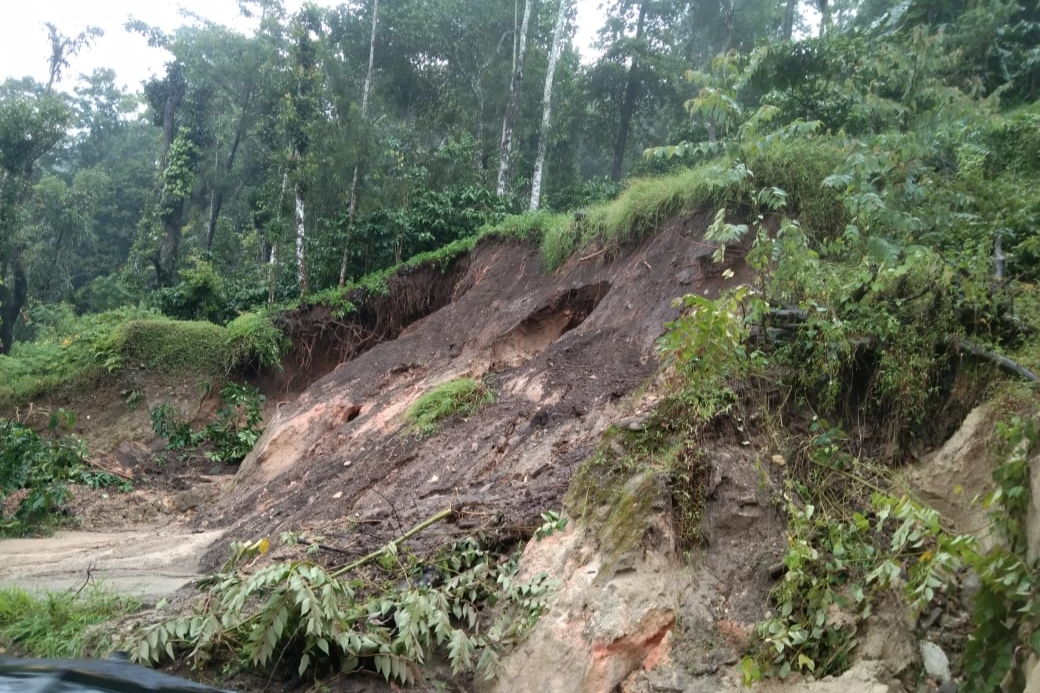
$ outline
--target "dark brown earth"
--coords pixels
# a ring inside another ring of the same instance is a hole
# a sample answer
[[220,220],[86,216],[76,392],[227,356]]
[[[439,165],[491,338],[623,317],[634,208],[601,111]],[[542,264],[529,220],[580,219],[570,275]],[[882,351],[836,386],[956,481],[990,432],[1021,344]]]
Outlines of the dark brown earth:
[[[204,527],[227,527],[226,540],[213,547],[205,562],[214,566],[224,559],[227,540],[273,537],[286,530],[313,532],[340,549],[362,553],[445,508],[455,508],[456,520],[441,527],[430,541],[444,542],[446,533],[469,534],[479,528],[505,537],[526,535],[541,522],[539,513],[559,508],[573,472],[595,446],[603,429],[633,406],[627,396],[646,382],[658,368],[653,346],[665,323],[678,315],[671,300],[691,291],[711,295],[748,279],[748,272],[731,252],[732,278],[722,278],[727,267],[711,264],[712,247],[702,241],[703,219],[681,221],[627,252],[576,259],[552,275],[544,274],[537,249],[517,243],[483,242],[463,265],[438,276],[427,272],[406,287],[409,294],[445,295],[444,282],[451,282],[450,304],[408,326],[397,339],[379,344],[317,381],[297,398],[271,393],[276,406],[266,432],[220,501],[201,510],[197,521]],[[468,419],[451,421],[434,436],[420,440],[407,430],[403,413],[416,398],[438,384],[460,377],[484,378],[496,393],[496,401]]]

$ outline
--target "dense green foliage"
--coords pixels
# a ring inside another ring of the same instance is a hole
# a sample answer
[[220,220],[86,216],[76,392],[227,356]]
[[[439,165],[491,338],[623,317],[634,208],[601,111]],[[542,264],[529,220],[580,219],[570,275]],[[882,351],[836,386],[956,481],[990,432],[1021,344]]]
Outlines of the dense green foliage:
[[57,306],[35,306],[27,312],[30,317],[25,329],[30,339],[16,344],[9,356],[0,355],[0,409],[10,411],[39,397],[63,388],[84,389],[109,380],[125,369],[136,370],[143,369],[173,377],[188,374],[221,378],[237,372],[253,372],[261,368],[278,369],[288,345],[285,337],[266,313],[243,313],[225,327],[207,322],[171,320],[152,311],[128,308],[77,317],[70,307],[64,304]]
[[19,588],[10,587],[0,588],[0,647],[7,652],[42,658],[78,658],[108,655],[111,648],[100,636],[100,631],[92,631],[90,627],[108,622],[138,610],[141,604],[140,600],[114,594],[101,585],[90,585],[76,593],[64,592],[31,593]]

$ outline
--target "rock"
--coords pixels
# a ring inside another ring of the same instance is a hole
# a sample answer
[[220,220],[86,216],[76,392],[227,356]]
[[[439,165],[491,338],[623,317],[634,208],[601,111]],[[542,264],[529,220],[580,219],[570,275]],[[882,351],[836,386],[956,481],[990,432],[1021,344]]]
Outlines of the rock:
[[122,467],[132,469],[145,464],[151,464],[154,458],[154,453],[148,446],[136,441],[122,441],[112,455]]
[[184,512],[196,508],[212,500],[217,494],[217,490],[213,485],[198,485],[176,494],[173,498],[173,507],[177,512]]
[[1040,560],[1040,454],[1036,454],[1029,461],[1030,499],[1025,518],[1027,542],[1027,558],[1030,563]]
[[857,662],[845,673],[836,677],[827,677],[820,681],[799,681],[797,677],[791,677],[787,680],[762,681],[756,684],[753,690],[759,693],[902,693],[904,687],[897,681],[891,680],[887,663],[873,660],[862,660]]
[[963,605],[968,606],[973,603],[975,597],[981,588],[981,580],[976,572],[972,570],[967,572],[961,580],[960,591],[960,598]]
[[863,632],[858,638],[860,643],[855,655],[863,660],[884,662],[890,675],[899,676],[917,662],[916,640],[913,634],[914,622],[900,590],[890,589],[878,595],[873,612],[863,625]]
[[992,473],[995,462],[991,449],[995,414],[991,406],[983,404],[969,413],[956,433],[936,451],[928,455],[906,472],[906,479],[919,498],[933,507],[961,533],[976,534],[984,551],[998,544],[998,536],[993,532],[987,509],[972,501],[976,495],[984,495],[993,488]]
[[1026,683],[1023,693],[1040,693],[1040,661],[1033,661],[1026,668]]
[[951,682],[952,678],[949,661],[947,656],[940,646],[926,640],[920,642],[920,650],[925,671],[927,675],[943,684]]

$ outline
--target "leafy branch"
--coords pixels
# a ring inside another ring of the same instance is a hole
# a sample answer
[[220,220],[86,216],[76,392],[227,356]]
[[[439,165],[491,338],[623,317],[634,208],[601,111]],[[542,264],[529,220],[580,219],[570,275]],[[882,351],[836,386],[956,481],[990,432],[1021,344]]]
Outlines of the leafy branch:
[[399,559],[399,544],[454,513],[448,508],[420,523],[378,550],[332,572],[307,560],[274,563],[245,576],[241,565],[266,553],[271,543],[267,540],[232,545],[232,556],[221,572],[203,581],[208,587],[202,613],[174,618],[140,629],[125,646],[135,661],[149,664],[184,656],[199,668],[216,659],[230,657],[246,666],[274,672],[288,668],[296,675],[315,677],[334,672],[354,672],[368,664],[389,681],[411,683],[421,675],[421,669],[437,651],[446,656],[455,674],[473,670],[488,680],[496,674],[500,648],[525,634],[543,610],[554,583],[543,572],[528,580],[516,580],[518,556],[501,561],[470,539],[446,547],[431,563],[405,565],[406,575],[419,571],[422,578],[373,591],[370,582],[344,576],[387,555]]

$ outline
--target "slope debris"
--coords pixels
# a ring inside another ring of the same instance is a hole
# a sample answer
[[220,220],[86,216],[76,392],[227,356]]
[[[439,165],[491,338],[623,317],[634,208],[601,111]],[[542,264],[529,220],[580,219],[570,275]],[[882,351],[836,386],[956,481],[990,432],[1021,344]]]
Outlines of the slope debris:
[[[708,278],[701,269],[712,248],[701,241],[698,227],[681,222],[621,255],[576,259],[552,276],[543,274],[536,249],[503,242],[483,242],[471,253],[465,273],[458,277],[451,303],[406,328],[396,339],[377,345],[320,379],[294,400],[281,400],[254,452],[243,463],[228,494],[198,515],[206,526],[228,526],[228,537],[256,537],[305,528],[343,547],[390,540],[396,531],[451,505],[468,518],[452,530],[462,535],[481,528],[505,537],[518,536],[538,524],[539,513],[558,507],[574,469],[593,449],[603,428],[632,405],[626,398],[657,369],[653,346],[665,323],[677,314],[670,301],[689,290],[713,295],[747,277],[737,261],[732,278]],[[460,377],[483,378],[496,393],[496,401],[467,420],[457,421],[430,439],[418,440],[403,431],[403,414],[415,399],[436,385]],[[217,565],[226,550],[222,543],[207,556],[208,565]]]

